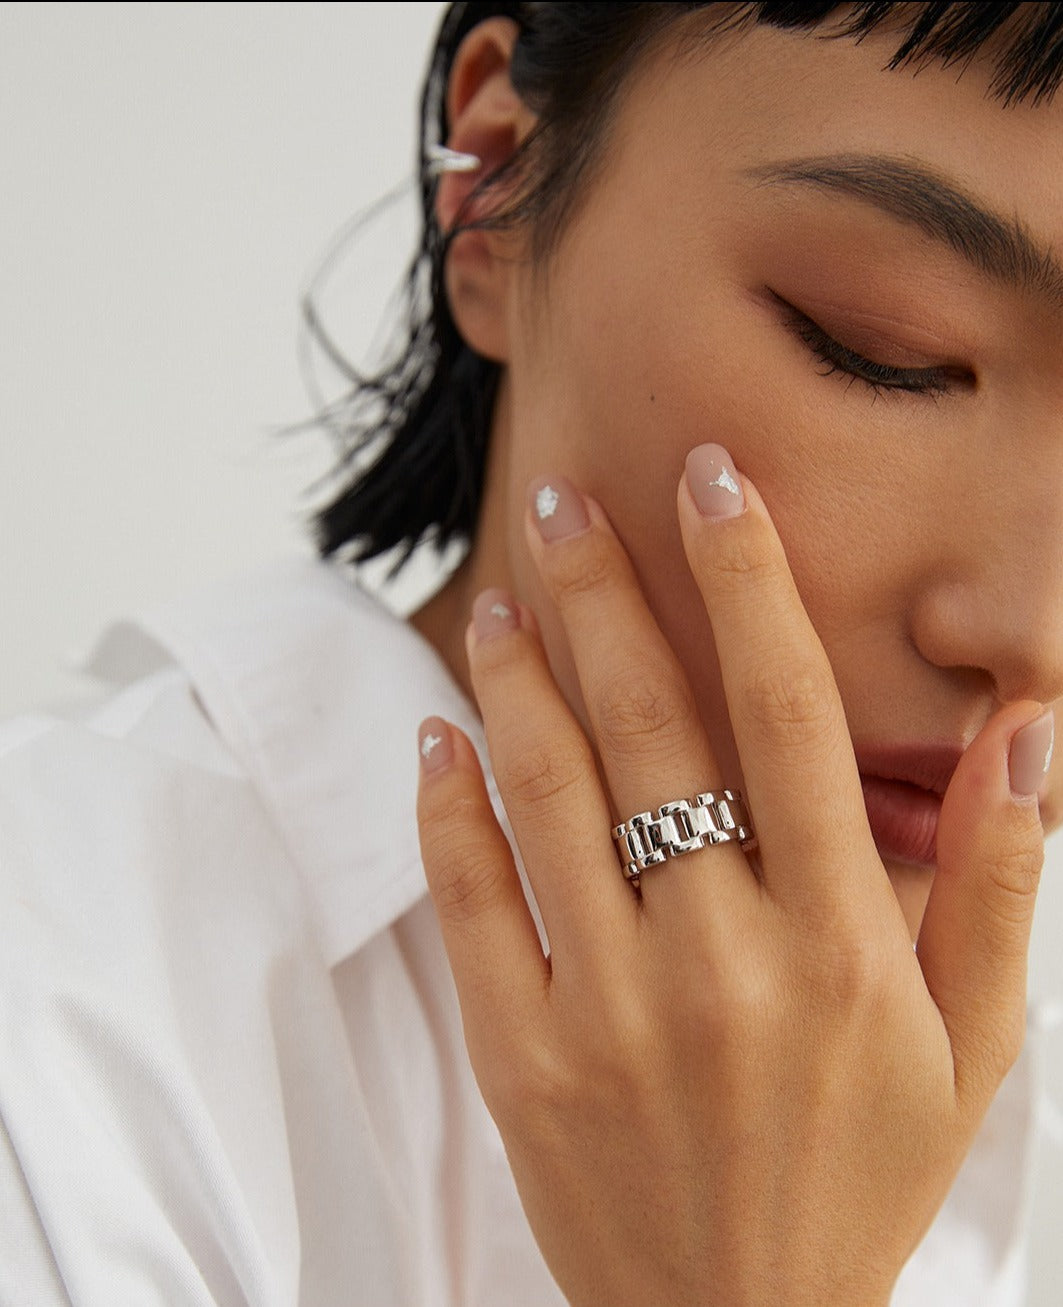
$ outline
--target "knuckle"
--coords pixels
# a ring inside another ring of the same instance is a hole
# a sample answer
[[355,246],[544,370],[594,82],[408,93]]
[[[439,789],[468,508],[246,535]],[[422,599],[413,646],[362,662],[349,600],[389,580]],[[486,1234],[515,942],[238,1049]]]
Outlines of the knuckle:
[[468,794],[451,794],[439,797],[429,804],[422,803],[418,811],[418,821],[421,846],[427,868],[442,867],[455,845],[472,842],[470,832],[480,827],[484,816],[481,804]]
[[593,763],[586,747],[534,745],[526,748],[505,759],[496,769],[500,790],[507,804],[512,803],[533,808],[578,793],[593,770]]
[[1016,1009],[980,1031],[978,1035],[967,1039],[957,1070],[958,1088],[961,1098],[969,1097],[983,1110],[986,1098],[994,1094],[1005,1077],[1018,1060],[1025,1042],[1026,1026],[1024,1011]]
[[709,1033],[715,1047],[724,1052],[729,1048],[742,1056],[741,1050],[760,1046],[773,1030],[780,1011],[774,980],[766,975],[750,975],[739,978],[717,973],[714,977],[714,987],[701,989],[694,1001],[697,1023],[701,1030]]
[[719,583],[730,589],[748,590],[751,584],[755,585],[768,578],[774,573],[776,566],[775,554],[762,538],[742,532],[728,532],[717,538],[717,546],[713,559],[714,572]]
[[818,1001],[845,1015],[865,1014],[868,1009],[888,1000],[890,967],[885,953],[880,943],[863,933],[851,932],[847,938],[837,941],[827,955],[818,952],[810,967],[810,982]]
[[1025,1044],[1026,1034],[1026,1021],[1024,1012],[1016,1011],[1015,1015],[1003,1025],[996,1045],[997,1067],[1001,1079],[1017,1062]]
[[745,710],[751,723],[765,742],[775,747],[800,743],[804,745],[819,733],[826,734],[833,719],[834,701],[831,685],[820,668],[809,662],[793,662],[788,665],[775,665],[756,668],[748,677],[742,691]]
[[549,1045],[539,1038],[523,1041],[518,1054],[502,1059],[494,1059],[488,1073],[480,1079],[485,1099],[497,1121],[526,1143],[538,1146],[552,1135],[570,1100],[576,1097],[571,1075]]
[[598,739],[604,749],[618,756],[643,755],[647,753],[672,752],[687,736],[695,712],[689,696],[680,686],[665,684],[657,672],[645,666],[629,667],[608,679],[600,689],[596,705]]
[[1000,850],[985,865],[985,882],[991,896],[994,915],[1012,925],[1024,925],[1030,918],[1039,883],[1043,857],[1043,847],[1039,844],[1034,848],[1020,846]]
[[470,658],[474,679],[484,682],[497,675],[505,676],[520,665],[529,654],[529,642],[525,633],[519,629],[490,639],[474,641]]
[[509,872],[500,861],[486,856],[484,851],[473,848],[459,849],[437,870],[432,882],[433,896],[438,914],[442,920],[452,922],[468,921],[490,911],[501,897]]
[[561,550],[551,561],[546,577],[551,596],[559,608],[563,609],[589,595],[602,590],[614,582],[616,569],[604,544],[596,532],[590,532],[580,540],[580,547]]
[[1024,1046],[1026,1033],[1026,1024],[1024,1014],[1018,1011],[1002,1023],[992,1039],[985,1042],[984,1056],[988,1069],[1000,1081],[1008,1073],[1018,1060]]
[[[756,966],[734,966],[733,961],[721,957],[713,939],[688,939],[681,964],[671,954],[661,957],[662,972],[656,987],[670,1011],[683,1016],[670,1036],[697,1056],[702,1056],[707,1042],[721,1062],[747,1059],[752,1049],[770,1045],[780,1020],[785,1020],[782,1001],[785,991],[782,974],[769,957],[761,956]],[[742,953],[757,947],[753,941],[747,941]]]

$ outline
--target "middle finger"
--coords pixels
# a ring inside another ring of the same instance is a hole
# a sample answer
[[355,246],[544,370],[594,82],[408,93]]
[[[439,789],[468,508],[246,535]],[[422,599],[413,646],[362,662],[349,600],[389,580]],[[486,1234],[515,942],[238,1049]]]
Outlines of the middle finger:
[[845,712],[827,655],[803,605],[780,540],[755,489],[735,472],[726,451],[708,444],[691,453],[679,497],[680,523],[687,555],[711,620],[730,717],[758,832],[764,879],[767,887],[804,898],[823,896],[830,902],[866,903],[865,894],[885,895],[889,888],[870,835]]

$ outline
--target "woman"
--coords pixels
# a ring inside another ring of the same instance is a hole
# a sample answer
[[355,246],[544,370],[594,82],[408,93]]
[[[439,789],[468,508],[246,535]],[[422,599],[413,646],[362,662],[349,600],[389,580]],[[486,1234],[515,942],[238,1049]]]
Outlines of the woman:
[[[464,5],[447,12],[426,95],[425,182],[431,298],[406,358],[356,397],[351,439],[391,444],[321,518],[325,553],[472,536],[466,563],[405,630],[373,610],[332,570],[261,582],[248,598],[160,616],[120,650],[143,673],[90,728],[29,731],[3,758],[10,1045],[29,1072],[4,1083],[5,1196],[21,1259],[0,1283],[43,1301],[291,1302],[856,1303],[1015,1301],[1003,1227],[956,1205],[923,1241],[1021,1044],[1025,953],[1045,829],[1059,822],[1062,774],[1051,762],[1052,704],[1063,696],[1063,448],[1059,428],[1063,112],[1050,97],[1063,71],[1060,6]],[[394,749],[412,710],[432,712],[419,731],[421,848],[439,924],[422,901]],[[471,1062],[498,1135],[472,1086],[440,944],[453,970]],[[533,910],[491,801],[495,784],[522,859]],[[482,714],[494,781],[476,763],[479,723]]]

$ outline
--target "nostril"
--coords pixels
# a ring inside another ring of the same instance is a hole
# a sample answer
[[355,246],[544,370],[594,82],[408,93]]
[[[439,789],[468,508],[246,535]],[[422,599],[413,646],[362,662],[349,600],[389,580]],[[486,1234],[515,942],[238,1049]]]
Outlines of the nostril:
[[997,574],[992,585],[986,580],[953,581],[923,595],[912,613],[910,636],[922,659],[970,682],[978,679],[991,685],[994,698],[1003,703],[1028,699],[1047,704],[1063,698],[1063,561],[1058,566],[1059,575],[1053,587],[1039,585],[1034,568],[1020,581]]

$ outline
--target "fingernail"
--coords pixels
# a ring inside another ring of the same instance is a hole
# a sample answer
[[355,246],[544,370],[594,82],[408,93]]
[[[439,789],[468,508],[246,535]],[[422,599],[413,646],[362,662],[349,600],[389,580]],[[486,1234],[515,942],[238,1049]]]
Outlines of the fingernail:
[[689,452],[686,462],[687,484],[697,507],[703,516],[710,519],[734,518],[744,511],[745,500],[735,467],[727,451],[718,444],[702,444]]
[[432,716],[426,719],[419,728],[418,736],[422,770],[427,773],[441,770],[453,761],[453,748],[449,726],[442,718]]
[[1043,715],[1019,730],[1012,739],[1009,755],[1009,777],[1011,789],[1016,796],[1026,798],[1036,795],[1042,787],[1052,759],[1054,740],[1054,713],[1049,709]]
[[489,588],[478,595],[473,604],[472,617],[475,632],[478,642],[515,629],[519,626],[519,613],[516,604],[505,590],[497,588]]
[[536,479],[529,488],[528,500],[533,519],[543,539],[548,542],[554,541],[577,535],[590,528],[590,520],[582,497],[566,478],[560,477]]

